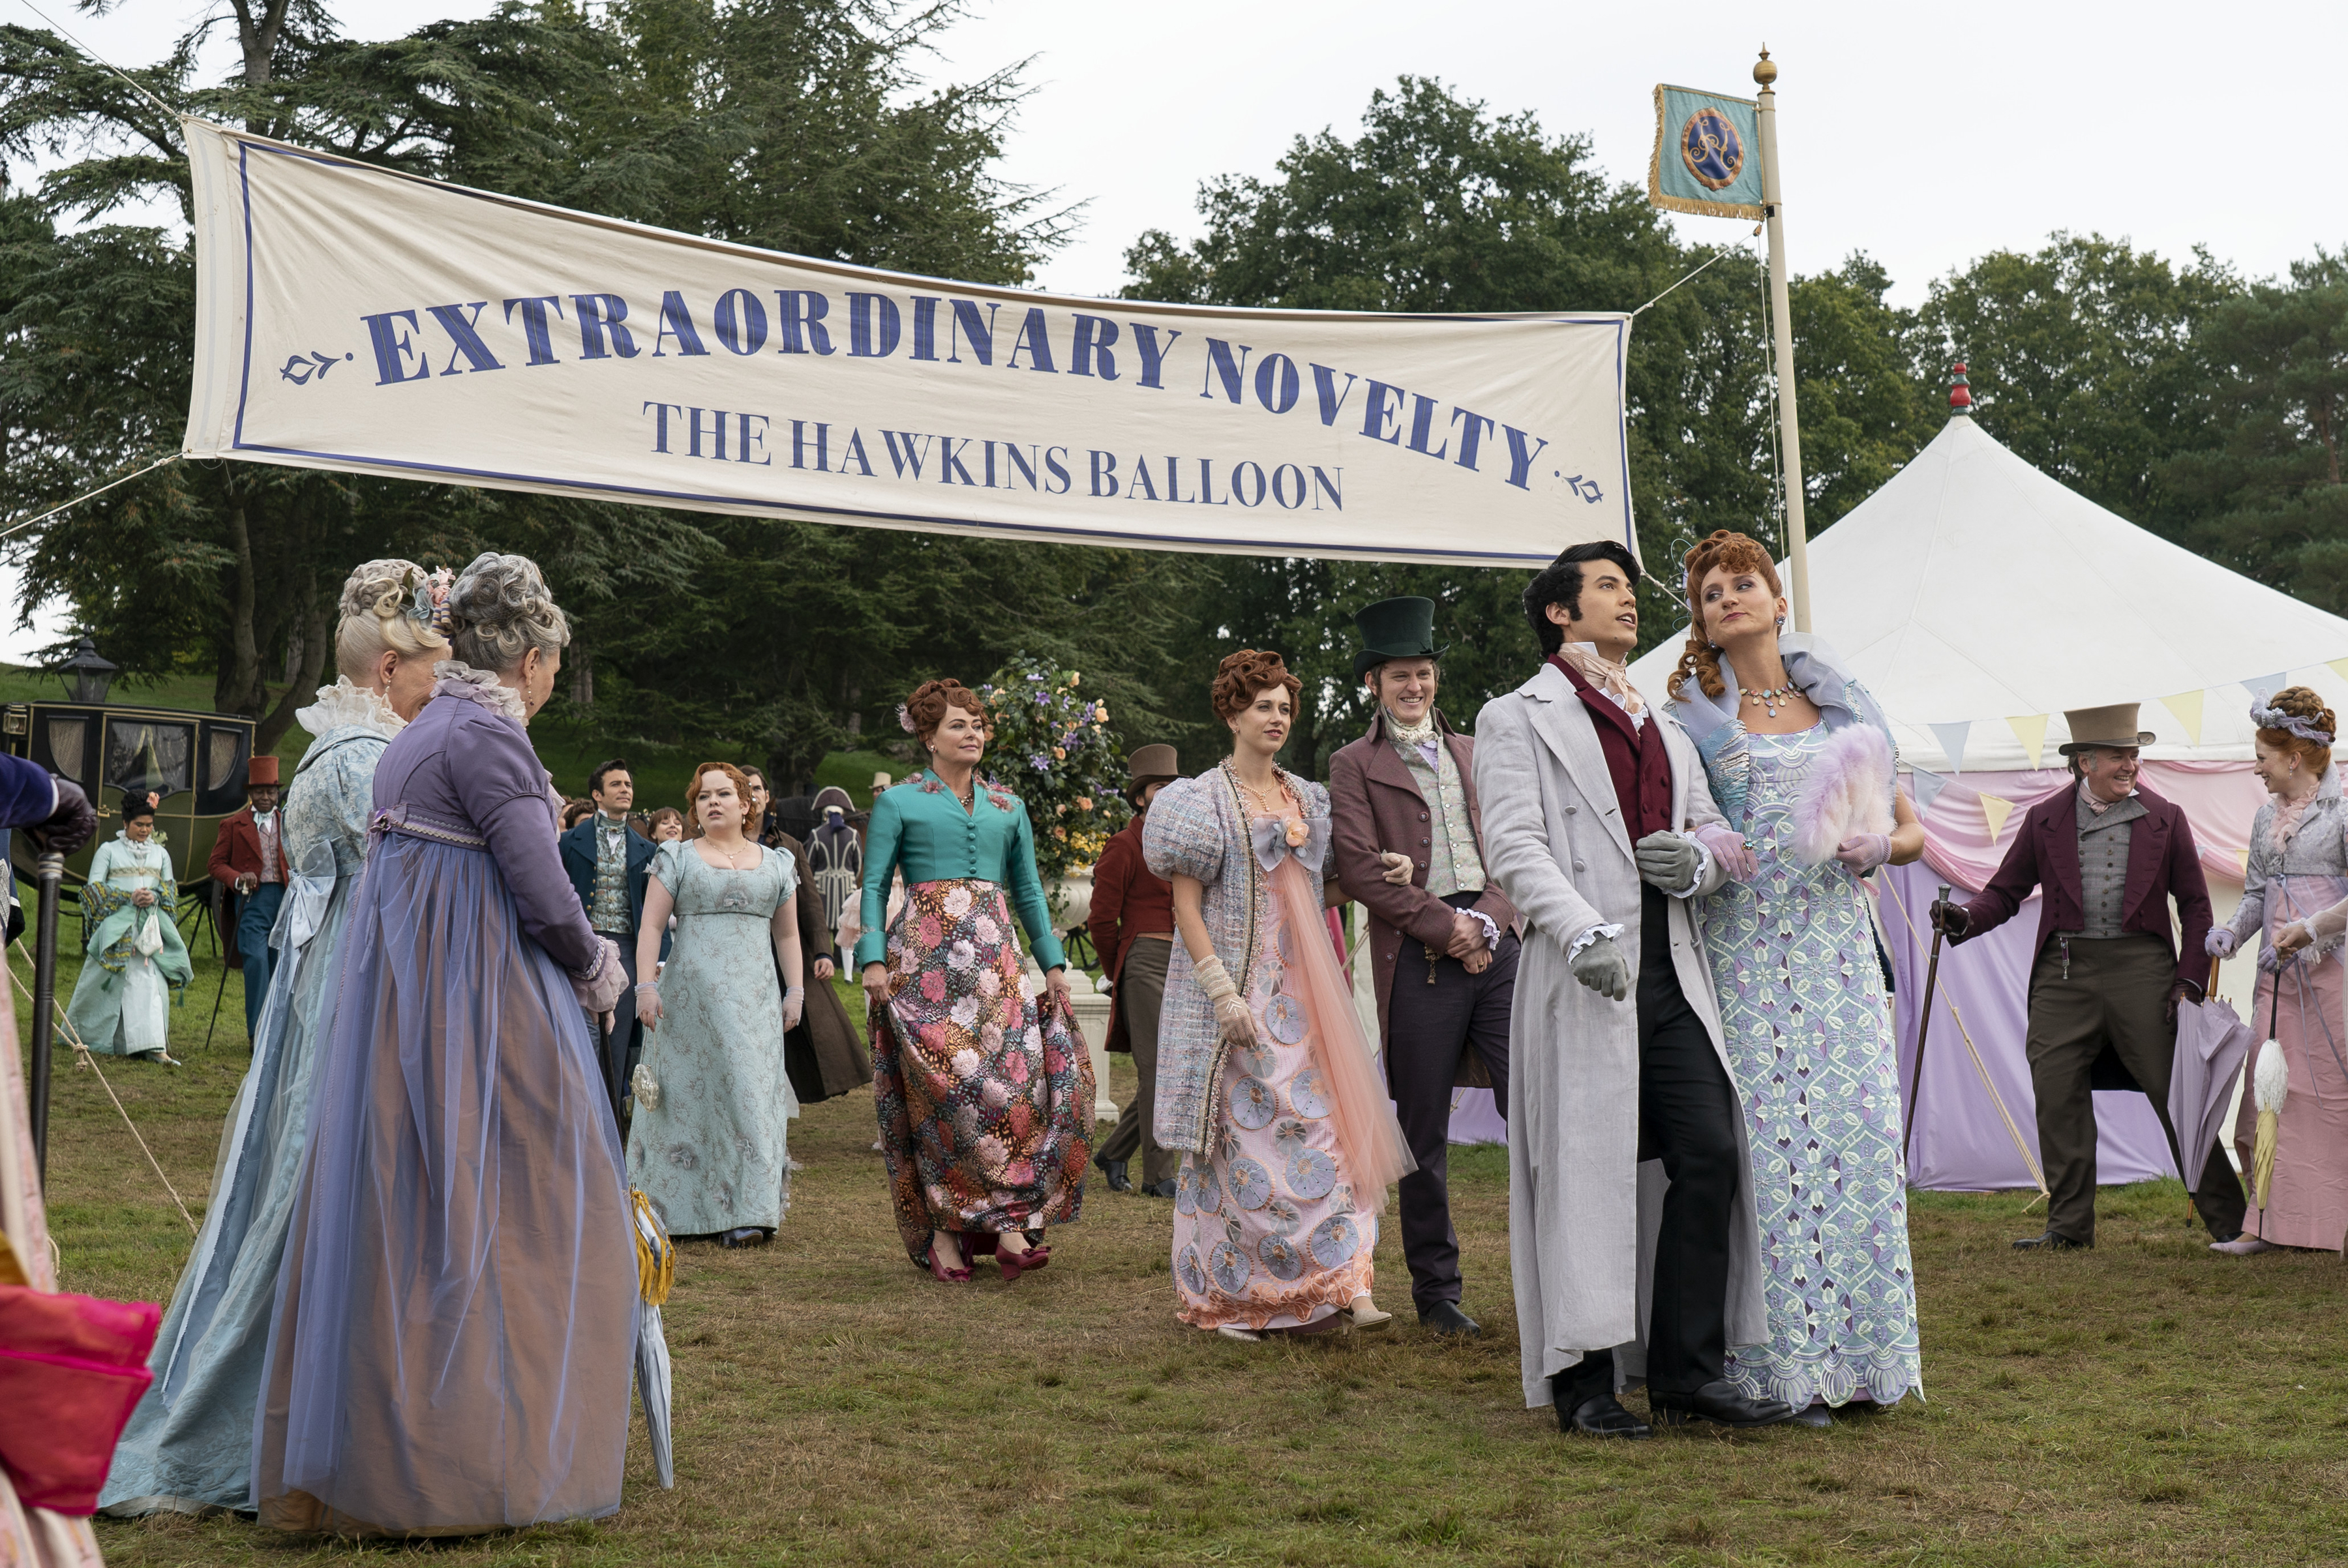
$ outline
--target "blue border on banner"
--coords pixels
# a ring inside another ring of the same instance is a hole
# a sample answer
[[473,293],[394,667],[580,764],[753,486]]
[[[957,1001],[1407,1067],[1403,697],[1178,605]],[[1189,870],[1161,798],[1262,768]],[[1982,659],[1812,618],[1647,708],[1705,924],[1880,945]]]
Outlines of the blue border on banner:
[[[239,136],[239,179],[245,246],[246,304],[238,404],[232,449],[300,458],[396,477],[403,472],[506,482],[510,485],[552,487],[561,493],[592,492],[650,501],[681,501],[715,511],[741,513],[806,514],[876,522],[983,530],[1039,536],[1041,542],[1088,542],[1113,548],[1153,548],[1170,544],[1281,555],[1311,554],[1288,543],[1246,539],[1162,533],[1141,535],[1059,524],[1028,524],[960,516],[764,500],[730,494],[662,490],[558,478],[542,474],[469,468],[246,442],[242,430],[250,387],[254,322],[253,244],[249,160],[255,144]],[[1639,555],[1630,497],[1626,404],[1628,316],[1539,317],[1560,325],[1612,325],[1616,328],[1617,398],[1624,540],[1634,557]],[[1375,559],[1401,561],[1474,559],[1500,565],[1546,566],[1552,557],[1459,549],[1416,551],[1364,545],[1336,546],[1356,555],[1378,549]],[[403,172],[292,149],[263,145],[258,150],[338,170],[417,179]],[[499,205],[540,205],[442,182],[424,181],[439,191]],[[1496,315],[1403,313],[1395,319],[1458,323],[1510,319]],[[988,285],[971,285],[1004,293],[1019,293]]]

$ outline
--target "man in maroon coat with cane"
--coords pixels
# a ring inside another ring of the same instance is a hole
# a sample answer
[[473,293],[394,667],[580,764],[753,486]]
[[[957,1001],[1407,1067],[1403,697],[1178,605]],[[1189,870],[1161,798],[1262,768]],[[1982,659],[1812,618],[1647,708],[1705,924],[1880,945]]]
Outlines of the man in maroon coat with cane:
[[[1477,1334],[1480,1328],[1462,1309],[1457,1243],[1448,1210],[1447,1171],[1451,1096],[1455,1084],[1488,1084],[1506,1113],[1509,1024],[1519,951],[1515,909],[1486,872],[1469,738],[1453,732],[1435,706],[1438,679],[1431,600],[1410,596],[1372,603],[1355,617],[1362,642],[1354,670],[1377,700],[1370,732],[1334,755],[1331,769],[1333,869],[1344,893],[1368,907],[1375,985],[1388,1082],[1417,1168],[1399,1183],[1401,1236],[1421,1323],[1441,1334]],[[1408,881],[1389,877],[1389,855],[1407,862]]]
[[[2140,748],[2156,738],[2137,728],[2139,704],[2065,712],[2072,740],[2062,747],[2076,782],[2031,807],[1989,886],[1969,903],[1933,903],[1931,923],[1960,945],[2012,918],[2035,887],[2044,894],[2029,994],[2027,1041],[2042,1161],[2052,1198],[2044,1233],[2014,1242],[2016,1249],[2054,1251],[2094,1246],[2096,1133],[2092,1095],[2101,1057],[2110,1057],[2151,1102],[2174,1152],[2178,1141],[2167,1110],[2179,1000],[2200,1000],[2211,907],[2193,835],[2182,809],[2137,785]],[[2214,1237],[2224,1242],[2240,1234],[2247,1202],[2229,1161],[2218,1152],[2209,1159],[2193,1202]],[[2171,898],[2183,931],[2182,956],[2173,941]]]
[[1087,928],[1104,975],[1111,985],[1112,1008],[1104,1048],[1133,1055],[1139,1088],[1093,1158],[1112,1191],[1130,1191],[1129,1161],[1141,1160],[1143,1194],[1171,1199],[1175,1195],[1179,1161],[1176,1153],[1159,1147],[1152,1134],[1159,1020],[1174,932],[1170,886],[1150,872],[1143,858],[1141,841],[1150,801],[1180,773],[1174,747],[1159,744],[1137,748],[1128,759],[1130,777],[1128,796],[1135,813],[1126,828],[1111,838],[1097,862]]

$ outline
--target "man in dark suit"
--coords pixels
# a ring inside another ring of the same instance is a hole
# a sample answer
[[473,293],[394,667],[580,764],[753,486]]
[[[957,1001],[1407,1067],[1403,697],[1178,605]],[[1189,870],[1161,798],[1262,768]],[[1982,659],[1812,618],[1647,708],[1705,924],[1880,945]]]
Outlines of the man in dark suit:
[[1180,774],[1175,748],[1166,744],[1138,747],[1128,758],[1128,799],[1134,809],[1131,820],[1103,849],[1095,867],[1087,929],[1113,999],[1104,1049],[1132,1054],[1139,1085],[1107,1139],[1093,1157],[1111,1191],[1131,1191],[1130,1161],[1141,1160],[1143,1194],[1170,1199],[1176,1195],[1179,1155],[1159,1146],[1152,1132],[1159,1016],[1174,933],[1170,885],[1149,871],[1141,844],[1151,800]]
[[[560,856],[593,930],[615,942],[629,981],[613,1010],[613,1026],[609,1035],[599,1034],[599,1055],[615,1119],[620,1117],[630,1077],[641,1052],[641,1028],[634,1008],[636,934],[641,922],[649,872],[657,848],[626,821],[633,799],[633,779],[624,760],[613,759],[598,768],[590,775],[590,794],[596,810],[560,837]],[[664,961],[670,940],[664,932],[660,951]]]
[[[1375,987],[1389,1087],[1418,1169],[1400,1182],[1401,1233],[1420,1322],[1441,1334],[1477,1334],[1480,1328],[1462,1309],[1457,1236],[1448,1212],[1447,1165],[1452,1090],[1456,1085],[1490,1086],[1504,1113],[1508,1101],[1509,1024],[1519,954],[1515,909],[1486,870],[1470,738],[1452,731],[1434,704],[1438,683],[1431,599],[1413,597],[1382,601],[1361,611],[1355,672],[1377,700],[1370,732],[1335,753],[1330,769],[1334,870],[1344,892],[1368,908]],[[1387,851],[1408,859],[1411,880],[1398,884],[1388,876]]]
[[277,810],[280,779],[279,758],[265,754],[248,760],[248,804],[221,822],[208,864],[209,875],[243,900],[234,936],[244,975],[244,1003],[250,1039],[255,1037],[276,954],[268,942],[287,887],[287,872],[282,842],[282,818]]
[[[2051,1195],[2048,1226],[2042,1235],[2015,1241],[2016,1249],[2063,1250],[2094,1245],[2096,1136],[2092,1094],[2100,1058],[2111,1057],[2149,1099],[2173,1149],[2178,1144],[2167,1110],[2178,1001],[2201,999],[2204,945],[2212,913],[2194,838],[2183,810],[2137,785],[2139,749],[2156,738],[2137,728],[2138,704],[2123,704],[2065,713],[2072,740],[2062,747],[2076,783],[2032,806],[1990,885],[1968,903],[1933,903],[1932,923],[1958,944],[1993,930],[2014,914],[2035,887],[2044,891],[2029,993],[2027,1054],[2032,1074],[2041,1157]],[[2240,1234],[2247,1202],[2230,1163],[2220,1151],[2210,1156],[2193,1202],[2213,1236],[2223,1242]],[[2182,956],[2174,944],[2169,904],[2173,896],[2183,932]]]

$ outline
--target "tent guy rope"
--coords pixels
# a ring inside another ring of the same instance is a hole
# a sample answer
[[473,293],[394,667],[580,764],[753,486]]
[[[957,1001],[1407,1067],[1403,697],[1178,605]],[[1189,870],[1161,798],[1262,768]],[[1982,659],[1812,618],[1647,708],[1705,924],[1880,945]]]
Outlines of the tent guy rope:
[[167,116],[176,120],[187,117],[166,105],[151,91],[113,63],[98,54],[85,43],[27,0],[20,0],[24,6],[81,51],[84,56],[118,76],[137,93]]
[[4,539],[75,507],[111,490],[179,459],[180,453],[174,452],[168,454],[38,515],[0,530],[0,539]]

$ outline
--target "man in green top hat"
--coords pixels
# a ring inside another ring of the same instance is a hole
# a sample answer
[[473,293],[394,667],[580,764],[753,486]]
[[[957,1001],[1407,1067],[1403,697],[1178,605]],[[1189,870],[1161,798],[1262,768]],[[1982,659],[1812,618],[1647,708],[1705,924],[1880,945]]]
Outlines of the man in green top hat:
[[1376,700],[1369,733],[1336,752],[1330,765],[1334,872],[1344,893],[1367,906],[1375,995],[1389,1087],[1418,1169],[1399,1184],[1402,1239],[1421,1323],[1441,1334],[1475,1334],[1479,1326],[1462,1311],[1457,1242],[1448,1212],[1447,1156],[1454,1085],[1489,1086],[1507,1114],[1509,1019],[1518,958],[1515,909],[1487,874],[1469,738],[1454,732],[1435,706],[1438,676],[1432,600],[1406,596],[1379,602],[1359,611],[1355,673]]

